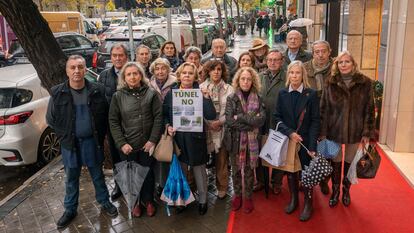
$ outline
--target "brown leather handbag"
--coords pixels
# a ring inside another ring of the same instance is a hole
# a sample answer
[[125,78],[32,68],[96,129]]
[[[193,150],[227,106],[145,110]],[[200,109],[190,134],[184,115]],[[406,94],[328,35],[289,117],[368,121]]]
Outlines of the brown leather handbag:
[[180,153],[180,150],[174,141],[173,137],[168,134],[168,125],[166,125],[164,133],[161,136],[161,138],[156,147],[153,156],[158,160],[156,161],[165,162],[171,162],[173,153],[175,152],[178,157]]

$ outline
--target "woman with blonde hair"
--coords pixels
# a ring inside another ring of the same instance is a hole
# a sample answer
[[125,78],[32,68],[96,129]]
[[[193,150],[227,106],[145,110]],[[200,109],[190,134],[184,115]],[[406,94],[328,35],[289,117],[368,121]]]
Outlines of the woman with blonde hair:
[[[254,210],[252,196],[254,181],[254,169],[258,166],[259,144],[258,139],[260,127],[264,124],[266,114],[265,113],[263,102],[259,97],[260,87],[260,80],[256,71],[250,67],[243,67],[238,70],[234,77],[233,82],[234,93],[228,97],[227,101],[225,114],[226,118],[225,127],[224,145],[229,153],[232,170],[233,183],[235,195],[232,201],[232,210],[236,211],[240,209],[242,205],[242,181],[245,187],[244,200],[243,204],[245,213],[250,213]],[[244,179],[242,179],[242,173],[244,173]]]
[[[185,62],[178,68],[176,73],[179,81],[176,85],[173,86],[166,96],[163,105],[163,109],[164,123],[169,125],[167,129],[170,136],[174,136],[174,139],[180,149],[181,153],[178,158],[181,164],[184,173],[185,175],[191,166],[193,173],[199,196],[198,197],[198,211],[200,215],[206,214],[208,208],[207,197],[208,192],[207,187],[207,179],[206,164],[208,160],[206,137],[206,128],[205,126],[202,132],[187,132],[177,131],[177,127],[173,123],[173,90],[182,89],[199,89],[197,68],[193,63]],[[212,120],[216,119],[216,112],[213,104],[207,92],[202,90],[203,94],[203,118],[206,120]],[[179,208],[177,212],[181,212],[185,208]]]
[[[317,141],[319,134],[320,124],[319,103],[316,91],[310,88],[307,77],[306,69],[301,61],[292,61],[287,68],[287,73],[286,88],[280,90],[276,107],[275,116],[276,123],[279,131],[287,136],[295,143],[301,143],[309,149],[308,153],[304,147],[301,147],[297,153],[288,153],[288,156],[296,157],[285,160],[295,163],[295,159],[299,158],[300,164],[288,164],[280,169],[287,172],[288,176],[288,184],[291,197],[290,202],[285,209],[286,214],[292,214],[298,207],[299,171],[305,166],[309,166],[311,157],[315,155]],[[300,216],[300,221],[306,221],[310,219],[313,211],[313,206],[312,202],[313,196],[313,189],[304,187],[304,208]]]
[[149,167],[149,171],[145,179],[140,193],[140,197],[132,211],[133,217],[141,217],[141,207],[145,208],[147,216],[154,216],[156,211],[153,201],[154,187],[154,176],[153,167],[155,160],[149,153],[159,140],[161,135],[162,121],[162,103],[159,96],[154,89],[150,88],[142,66],[134,62],[128,62],[122,69],[119,78],[117,91],[113,95],[109,111],[109,123],[116,147],[121,151],[121,160],[133,160],[145,167]]
[[150,86],[156,90],[161,96],[163,100],[171,88],[176,82],[177,80],[175,76],[171,73],[172,69],[171,70],[170,64],[167,59],[163,58],[158,58],[151,63],[150,67],[150,71],[152,75],[151,79],[150,80]]
[[[359,72],[357,64],[351,54],[347,51],[342,51],[334,61],[332,67],[331,75],[328,80],[321,99],[321,138],[325,138],[344,145],[332,162],[333,172],[331,177],[332,179],[332,194],[329,203],[330,208],[336,206],[339,201],[341,177],[342,175],[342,161],[344,161],[343,167],[342,192],[342,202],[345,206],[349,206],[351,202],[350,195],[350,190],[351,182],[346,178],[351,163],[354,158],[360,144],[364,145],[369,142],[370,138],[374,138],[374,110],[373,87],[372,80],[366,76]],[[342,148],[346,149],[343,152]]]
[[205,75],[204,82],[199,86],[203,90],[207,90],[214,105],[216,112],[216,119],[211,121],[207,121],[207,128],[208,126],[207,136],[208,152],[213,154],[215,157],[216,185],[218,192],[218,199],[225,199],[228,187],[229,170],[228,172],[228,153],[222,142],[224,134],[223,126],[225,121],[225,110],[227,99],[227,97],[233,93],[233,87],[229,84],[226,83],[227,75],[227,69],[225,64],[221,61],[215,60],[211,60],[204,64],[203,74]]

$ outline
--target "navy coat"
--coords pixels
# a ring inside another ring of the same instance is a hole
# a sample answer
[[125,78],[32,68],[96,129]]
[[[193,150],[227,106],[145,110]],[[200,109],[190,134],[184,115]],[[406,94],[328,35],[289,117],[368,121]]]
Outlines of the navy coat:
[[[311,151],[316,151],[318,138],[320,130],[320,124],[319,101],[315,90],[308,88],[304,88],[297,102],[296,108],[294,108],[288,88],[285,88],[280,91],[276,107],[275,115],[276,124],[282,122],[279,126],[278,131],[288,136],[292,133],[296,131],[302,111],[305,110],[303,121],[297,132],[303,139],[303,144]],[[299,154],[302,166],[309,165],[311,158],[307,153],[305,149],[301,147]]]

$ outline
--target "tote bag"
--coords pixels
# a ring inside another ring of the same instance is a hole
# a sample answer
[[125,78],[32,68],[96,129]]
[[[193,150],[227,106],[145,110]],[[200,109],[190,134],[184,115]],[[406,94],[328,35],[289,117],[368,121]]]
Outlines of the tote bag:
[[278,131],[277,130],[281,122],[280,121],[277,125],[275,130],[271,129],[269,131],[269,135],[260,153],[259,157],[266,161],[269,164],[273,166],[282,166],[286,165],[286,159],[288,150],[289,138],[285,135]]

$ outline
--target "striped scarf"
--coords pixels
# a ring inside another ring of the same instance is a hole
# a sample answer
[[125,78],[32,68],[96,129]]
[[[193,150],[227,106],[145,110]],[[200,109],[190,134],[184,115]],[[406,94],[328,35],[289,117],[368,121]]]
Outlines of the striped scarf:
[[[259,150],[258,142],[257,138],[259,130],[260,129],[256,128],[254,130],[246,132],[247,131],[240,131],[240,137],[239,158],[237,162],[238,169],[243,171],[246,164],[247,148],[249,150],[250,166],[252,169],[257,167],[257,165]],[[256,93],[250,92],[246,102],[240,89],[236,93],[241,102],[243,112],[251,117],[255,117],[259,112],[260,105],[258,96]]]

